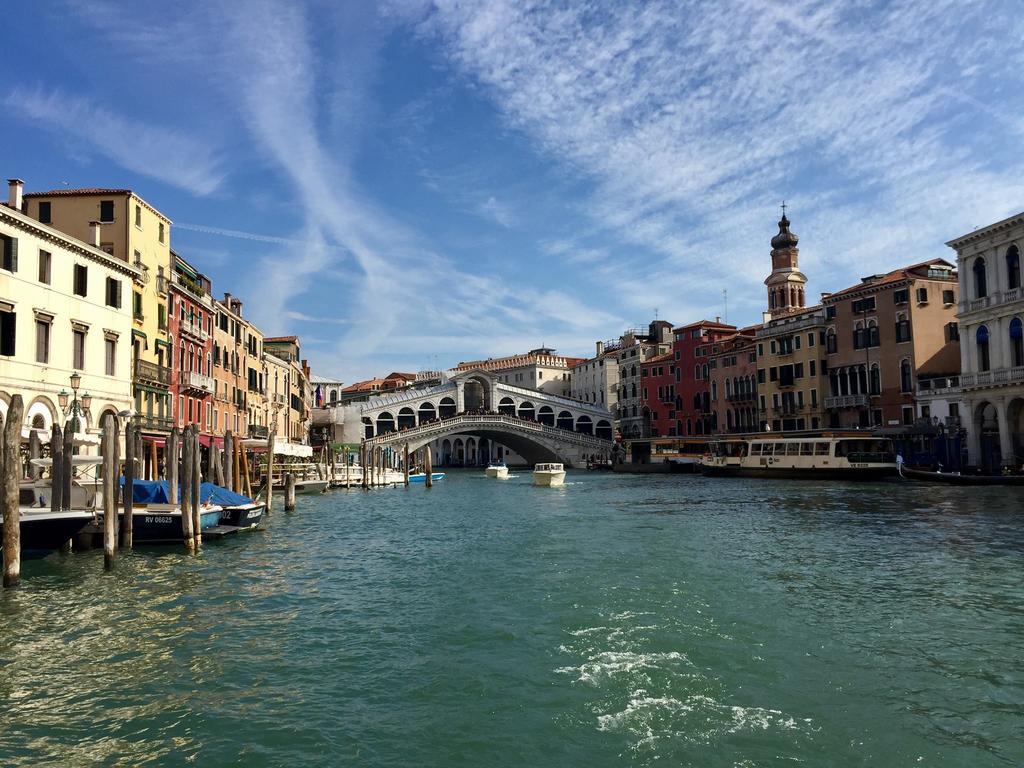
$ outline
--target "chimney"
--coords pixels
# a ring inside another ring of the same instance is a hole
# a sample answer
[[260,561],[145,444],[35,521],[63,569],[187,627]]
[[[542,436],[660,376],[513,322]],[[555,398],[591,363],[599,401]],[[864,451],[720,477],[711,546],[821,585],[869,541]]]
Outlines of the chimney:
[[101,221],[94,220],[89,222],[91,236],[90,243],[94,248],[100,248],[101,242]]
[[596,341],[596,357],[600,357],[604,351],[604,345],[603,341]]
[[24,182],[21,179],[13,178],[8,180],[9,189],[8,202],[9,207],[20,212],[22,211]]

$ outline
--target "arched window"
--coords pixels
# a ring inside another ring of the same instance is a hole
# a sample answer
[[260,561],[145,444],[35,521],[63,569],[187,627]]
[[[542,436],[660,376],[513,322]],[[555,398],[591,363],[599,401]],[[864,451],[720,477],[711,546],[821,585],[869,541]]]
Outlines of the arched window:
[[987,326],[980,325],[976,333],[976,339],[978,354],[978,363],[979,371],[986,371],[990,370],[989,333]]
[[826,335],[826,352],[832,354],[836,353],[838,351],[837,346],[837,340],[836,333],[834,328],[829,328]]
[[897,313],[897,319],[895,328],[896,334],[896,340],[898,343],[910,341],[910,325],[906,312]]
[[975,286],[975,298],[982,298],[987,296],[987,279],[985,258],[980,257],[975,260],[972,269],[974,274]]
[[871,366],[870,379],[870,394],[879,396],[881,387],[880,384],[880,368],[878,363],[873,363]]
[[1020,258],[1019,248],[1015,245],[1011,245],[1006,252],[1006,261],[1008,281],[1007,288],[1012,290],[1020,287],[1021,283]]
[[909,360],[905,359],[900,363],[901,388],[901,392],[906,393],[911,391],[912,385],[912,374]]
[[1024,326],[1020,317],[1016,317],[1011,320],[1009,327],[1010,343],[1011,351],[1012,365],[1016,367],[1024,365]]
[[878,347],[880,343],[879,330],[876,321],[873,319],[868,321],[867,328],[867,346],[872,347]]

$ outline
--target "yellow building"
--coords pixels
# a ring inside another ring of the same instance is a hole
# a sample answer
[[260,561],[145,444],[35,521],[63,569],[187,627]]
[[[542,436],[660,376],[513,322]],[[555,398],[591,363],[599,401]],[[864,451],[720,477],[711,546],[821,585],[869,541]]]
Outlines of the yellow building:
[[225,298],[214,302],[216,313],[214,327],[213,374],[216,385],[214,408],[214,431],[221,433],[230,428],[235,435],[243,437],[265,437],[268,423],[266,400],[266,368],[263,358],[263,335],[260,329],[243,317],[241,299],[225,292]]
[[[311,391],[309,381],[310,376],[308,366],[301,356],[298,336],[264,338],[264,350],[269,363],[271,356],[287,365],[286,374],[281,381],[271,382],[268,377],[268,391],[279,397],[273,401],[281,404],[281,408],[278,417],[278,437],[287,436],[288,442],[304,444],[308,443],[308,429],[311,410]],[[277,363],[273,363],[274,373],[281,375],[281,366]]]
[[170,384],[171,380],[171,350],[168,337],[167,295],[171,265],[170,242],[170,220],[129,189],[64,189],[24,194],[24,211],[32,218],[69,235],[95,244],[101,250],[139,271],[131,292],[125,291],[125,300],[129,302],[133,321],[131,334],[133,395],[137,417],[145,438],[160,444],[171,426]]
[[[35,427],[46,442],[52,423],[65,424],[66,405],[77,403],[82,409],[79,433],[97,433],[103,414],[123,412],[133,407],[130,375],[132,320],[130,299],[133,285],[142,275],[138,269],[81,240],[69,236],[22,213],[22,182],[11,179],[7,205],[0,205],[0,409],[5,415],[12,395],[21,394],[25,405],[23,435]],[[80,441],[97,442],[81,434]],[[77,394],[72,388],[73,377],[78,386]]]

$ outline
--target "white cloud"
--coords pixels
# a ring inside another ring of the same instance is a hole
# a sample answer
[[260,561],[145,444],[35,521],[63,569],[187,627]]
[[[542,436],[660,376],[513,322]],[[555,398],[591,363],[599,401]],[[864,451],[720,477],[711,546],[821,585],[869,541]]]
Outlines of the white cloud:
[[85,99],[56,90],[15,88],[6,96],[5,103],[20,114],[53,130],[59,135],[84,142],[125,169],[204,196],[216,192],[224,179],[217,153],[213,147],[181,130],[164,127],[126,118]]

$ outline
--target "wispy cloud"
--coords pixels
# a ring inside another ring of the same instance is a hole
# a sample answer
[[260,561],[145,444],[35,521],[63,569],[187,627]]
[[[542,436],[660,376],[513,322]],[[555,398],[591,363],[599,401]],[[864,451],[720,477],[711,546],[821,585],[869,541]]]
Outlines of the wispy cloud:
[[[450,60],[485,88],[511,124],[536,140],[537,146],[555,160],[590,175],[595,185],[586,210],[609,242],[614,238],[660,255],[619,280],[637,282],[637,297],[671,299],[681,291],[715,293],[725,283],[759,293],[775,204],[783,197],[800,199],[793,209],[805,246],[829,280],[849,279],[853,261],[869,268],[943,251],[941,242],[968,226],[996,219],[1020,205],[1019,117],[1024,103],[1017,51],[1002,55],[973,39],[1017,39],[1024,30],[1011,2],[964,4],[950,1],[914,0],[874,5],[797,0],[783,4],[758,0],[712,4],[703,2],[585,3],[435,0],[425,13],[423,4],[402,4],[424,33],[442,40]],[[1011,161],[997,166],[991,162],[994,148]],[[950,91],[973,94],[970,99],[950,99]],[[993,121],[992,110],[1007,117]]]
[[14,88],[4,99],[8,107],[52,130],[64,138],[85,143],[125,169],[201,195],[209,195],[219,188],[223,180],[217,153],[213,147],[184,131],[126,118],[83,98],[52,89]]
[[503,202],[499,201],[496,197],[492,195],[479,205],[478,209],[480,213],[486,217],[491,219],[507,229],[514,225],[515,219],[510,206]]

